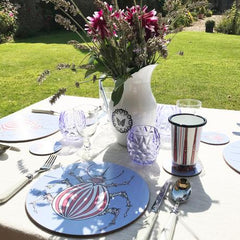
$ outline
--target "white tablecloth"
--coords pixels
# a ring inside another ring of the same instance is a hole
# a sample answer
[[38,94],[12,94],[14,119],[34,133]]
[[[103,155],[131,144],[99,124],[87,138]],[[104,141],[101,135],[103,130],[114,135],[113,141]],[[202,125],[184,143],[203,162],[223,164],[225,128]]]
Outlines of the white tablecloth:
[[[186,240],[197,239],[207,240],[222,239],[234,240],[239,239],[240,233],[240,229],[239,225],[240,221],[240,178],[239,174],[229,167],[224,160],[222,152],[226,145],[221,145],[217,146],[201,143],[200,147],[199,156],[204,171],[198,176],[189,178],[192,188],[192,193],[188,202],[184,204],[180,205],[180,216],[176,228],[174,239],[177,240],[188,239]],[[163,159],[171,159],[171,153],[169,149],[161,149],[156,163],[150,166],[140,166],[132,163],[128,156],[127,149],[117,144],[113,135],[109,124],[102,124],[98,129],[93,141],[95,150],[98,154],[95,160],[96,162],[107,161],[123,165],[137,172],[145,179],[149,186],[150,192],[150,201],[146,212],[138,220],[118,231],[95,238],[83,238],[86,239],[123,240],[134,239],[138,231],[143,225],[143,223],[156,197],[157,192],[167,179],[177,180],[177,178],[170,175],[163,170],[162,165]],[[70,237],[62,236],[53,234],[46,231],[32,222],[27,215],[25,208],[25,199],[28,192],[35,180],[18,193],[14,197],[4,204],[0,205],[0,239],[6,240],[17,239],[49,239],[53,240],[73,239]],[[33,155],[29,153],[29,147],[33,142],[11,144],[20,148],[21,152],[8,151],[4,154],[0,156],[0,192],[2,192],[17,181],[21,176],[26,174],[26,172],[35,170],[43,164],[47,157]],[[240,121],[240,111],[233,111],[202,108],[202,115],[207,118],[208,122],[204,129],[206,131],[214,131],[224,133],[230,137],[230,143],[239,140],[240,138],[232,134],[232,131],[240,129],[235,123]],[[47,100],[42,101],[22,110],[30,112],[32,108],[45,109],[52,109],[58,111],[72,107],[85,102],[93,102],[97,103],[99,99],[80,98],[76,97],[64,96],[56,104],[51,106]],[[158,239],[161,228],[167,222],[170,210],[173,204],[168,197],[161,207],[157,222],[154,227],[151,239]],[[66,149],[58,153],[58,157],[54,165],[54,168],[67,165],[80,160],[78,152],[72,153],[70,149]],[[59,132],[47,138],[57,140],[62,139]],[[69,150],[71,154],[67,154]]]

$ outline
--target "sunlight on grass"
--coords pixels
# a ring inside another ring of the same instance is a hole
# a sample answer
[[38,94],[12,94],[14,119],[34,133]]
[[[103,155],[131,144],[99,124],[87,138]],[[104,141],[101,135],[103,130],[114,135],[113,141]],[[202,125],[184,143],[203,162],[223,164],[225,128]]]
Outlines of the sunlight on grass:
[[[172,41],[169,46],[169,56],[167,60],[160,63],[153,76],[154,83],[153,84],[154,93],[158,101],[159,102],[176,104],[175,103],[178,98],[193,98],[200,99],[203,103],[203,107],[225,108],[232,109],[240,109],[239,105],[240,97],[240,67],[240,36],[234,36],[219,34],[212,34],[196,32],[183,32],[174,36]],[[184,54],[182,55],[178,54],[181,50]]]
[[[152,81],[152,86],[157,102],[175,104],[176,100],[180,98],[193,98],[200,99],[205,107],[235,109],[239,110],[240,94],[240,36],[194,32],[181,32],[174,36],[169,46],[169,57],[165,60],[161,60],[158,67],[154,70]],[[36,81],[37,77],[46,69],[54,69],[58,63],[74,63],[79,64],[84,55],[69,45],[64,44],[69,40],[73,39],[74,35],[70,33],[64,33],[60,32],[49,35],[45,35],[23,40],[15,43],[0,44],[0,86],[1,92],[0,99],[1,103],[0,116],[1,117],[48,97],[55,93],[60,87],[68,87],[67,95],[72,95],[98,97],[98,84],[89,83],[81,85],[80,89],[74,88],[74,82],[84,80],[84,71],[82,70],[75,73],[69,70],[54,70],[49,77],[42,85],[38,85]],[[181,50],[184,54],[182,55],[178,54]]]

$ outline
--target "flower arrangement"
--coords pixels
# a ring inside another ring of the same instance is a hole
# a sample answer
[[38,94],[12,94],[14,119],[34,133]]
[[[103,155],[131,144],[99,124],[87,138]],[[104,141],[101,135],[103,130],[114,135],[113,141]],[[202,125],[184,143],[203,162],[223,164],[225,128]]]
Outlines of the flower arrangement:
[[[115,106],[120,101],[124,88],[124,82],[135,72],[148,65],[156,63],[159,58],[167,56],[167,43],[165,36],[167,28],[161,16],[157,14],[155,10],[148,10],[147,6],[138,5],[134,0],[134,5],[123,10],[119,9],[117,0],[115,0],[113,6],[107,3],[99,0],[95,0],[95,4],[99,10],[95,12],[92,17],[85,17],[73,0],[68,1],[64,0],[42,0],[47,3],[50,2],[54,4],[56,10],[61,10],[65,15],[56,14],[55,21],[62,25],[67,29],[77,33],[84,43],[82,44],[76,41],[69,41],[73,46],[81,51],[88,52],[88,63],[77,67],[86,69],[85,77],[93,76],[94,82],[97,78],[96,73],[104,74],[104,78],[110,78],[114,79],[115,85],[112,95],[112,100]],[[60,95],[64,93],[66,89],[62,89],[52,98],[53,103]],[[76,19],[80,16],[86,23],[85,28],[80,25]],[[46,71],[39,77],[39,82],[50,72]],[[87,41],[85,32],[91,38],[91,42]],[[70,68],[70,65],[61,65],[60,68]],[[79,86],[79,82],[75,85]]]

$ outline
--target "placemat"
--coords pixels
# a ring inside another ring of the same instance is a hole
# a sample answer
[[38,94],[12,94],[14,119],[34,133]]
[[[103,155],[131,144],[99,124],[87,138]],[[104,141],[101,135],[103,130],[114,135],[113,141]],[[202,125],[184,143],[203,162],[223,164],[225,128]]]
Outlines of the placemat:
[[28,214],[33,221],[44,228],[57,233],[78,236],[82,236],[95,235],[113,231],[123,227],[129,224],[139,217],[145,210],[149,201],[149,191],[147,183],[138,174],[131,170],[122,166],[111,163],[107,163],[97,164],[93,162],[86,162],[72,164],[65,168],[59,168],[49,172],[38,180],[27,195],[26,204],[26,209]]
[[202,132],[201,141],[201,142],[206,143],[212,145],[223,145],[229,143],[230,140],[228,136],[222,133],[216,132]]
[[45,139],[43,140],[35,141],[29,148],[30,153],[34,154],[35,155],[41,155],[39,156],[49,155],[57,152],[61,150],[62,149],[62,145],[61,142],[53,140]]
[[240,173],[240,141],[235,141],[237,142],[234,142],[225,147],[225,149],[223,151],[223,155],[226,162],[229,166],[239,173]]
[[33,140],[48,136],[58,131],[59,129],[58,122],[59,124],[59,117],[57,116],[45,114],[30,113],[26,114],[15,113],[0,119],[0,141],[9,142],[20,142]]

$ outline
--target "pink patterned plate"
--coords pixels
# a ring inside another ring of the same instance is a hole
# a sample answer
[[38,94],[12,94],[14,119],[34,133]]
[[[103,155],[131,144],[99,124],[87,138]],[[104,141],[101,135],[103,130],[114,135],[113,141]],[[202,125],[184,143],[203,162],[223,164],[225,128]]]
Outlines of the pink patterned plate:
[[46,114],[28,113],[30,114],[21,114],[18,112],[5,117],[0,120],[0,141],[9,142],[19,142],[39,139],[51,135],[59,130],[58,122],[59,122],[58,116]]
[[129,224],[142,215],[147,206],[149,199],[149,191],[147,183],[135,172],[122,166],[110,163],[97,164],[93,162],[85,162],[72,164],[65,168],[61,167],[55,170],[49,172],[38,180],[27,195],[26,202],[26,209],[29,216],[34,222],[46,229],[56,233],[69,235],[80,236],[96,235],[113,231],[123,227]]
[[230,140],[228,136],[222,133],[214,132],[203,132],[201,138],[201,142],[213,145],[223,145],[229,143]]

